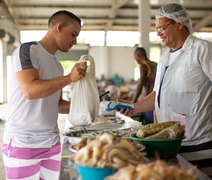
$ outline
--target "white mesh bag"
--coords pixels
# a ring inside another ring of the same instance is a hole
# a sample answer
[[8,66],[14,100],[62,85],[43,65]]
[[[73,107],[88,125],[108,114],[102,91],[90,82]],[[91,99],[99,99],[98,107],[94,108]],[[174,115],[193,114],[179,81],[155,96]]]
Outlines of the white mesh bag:
[[99,108],[100,101],[99,100],[99,96],[96,79],[95,74],[95,65],[93,57],[89,55],[82,55],[80,58],[79,62],[84,62],[86,61],[88,66],[87,71],[85,77],[76,82],[72,83],[71,86],[71,102],[69,116],[69,122],[73,125],[87,125],[97,120],[97,119]]

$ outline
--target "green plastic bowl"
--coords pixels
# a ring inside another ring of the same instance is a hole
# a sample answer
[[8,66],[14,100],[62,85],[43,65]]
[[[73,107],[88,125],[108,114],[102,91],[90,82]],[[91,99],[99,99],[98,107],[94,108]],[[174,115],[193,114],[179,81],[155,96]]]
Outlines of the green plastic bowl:
[[116,171],[116,169],[112,168],[106,168],[90,167],[81,165],[74,163],[76,164],[74,164],[80,175],[82,179],[83,180],[92,180],[90,179],[97,180],[104,180],[105,178],[106,177],[111,175],[115,173]]
[[170,158],[175,158],[178,153],[180,149],[181,143],[183,138],[175,139],[166,139],[161,140],[147,139],[139,138],[134,135],[130,137],[133,141],[138,142],[142,144],[146,147],[145,150],[147,154],[148,157],[154,157],[156,154],[157,153],[159,154],[160,158],[165,158],[163,159]]

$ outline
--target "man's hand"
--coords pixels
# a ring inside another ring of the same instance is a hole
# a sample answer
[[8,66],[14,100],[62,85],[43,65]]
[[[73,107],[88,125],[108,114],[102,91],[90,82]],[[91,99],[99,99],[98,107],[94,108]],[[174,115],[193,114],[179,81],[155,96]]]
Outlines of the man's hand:
[[85,76],[87,70],[87,66],[86,62],[82,62],[80,63],[76,63],[69,74],[68,73],[68,77],[69,77],[71,82],[73,82],[77,81]]
[[119,112],[127,116],[131,116],[129,117],[133,116],[138,113],[138,106],[137,108],[138,104],[137,103],[133,103],[130,101],[126,100],[122,100],[118,99],[119,102],[121,102],[129,104],[133,104],[134,105],[134,109],[131,110],[127,109],[120,109],[120,111]]

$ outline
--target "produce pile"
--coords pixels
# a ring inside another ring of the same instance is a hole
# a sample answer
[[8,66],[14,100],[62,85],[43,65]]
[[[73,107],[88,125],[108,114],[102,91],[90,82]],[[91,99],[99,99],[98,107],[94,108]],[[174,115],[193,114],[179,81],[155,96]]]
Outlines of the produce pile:
[[72,159],[73,159],[75,163],[91,167],[99,167],[101,168],[106,167],[110,167],[118,169],[119,168],[129,165],[129,164],[134,165],[144,162],[144,154],[140,152],[132,142],[126,139],[121,138],[109,133],[104,133],[101,135],[99,135],[88,143],[78,151],[72,155]]
[[196,169],[197,168],[191,168],[186,170],[182,169],[175,165],[171,165],[161,160],[157,160],[146,164],[140,164],[136,166],[130,165],[127,166],[120,169],[114,174],[113,175],[106,178],[106,180],[155,180],[165,180],[163,179],[170,180],[197,180]]
[[172,139],[183,138],[183,137],[185,133],[185,126],[180,124],[179,122],[175,121],[170,121],[166,122],[163,122],[155,124],[149,124],[142,127],[138,129],[138,130],[136,134],[137,137],[147,139]]
[[[108,168],[113,168],[117,170],[113,175],[106,177],[106,180],[118,180],[116,179],[125,180],[160,180],[164,179],[171,180],[197,180],[197,169],[194,167],[186,170],[181,168],[177,165],[174,165],[167,162],[159,159],[151,161],[145,157],[143,152],[139,151],[135,144],[128,139],[122,138],[106,132],[100,135],[100,134],[95,137],[83,138],[80,143],[73,146],[78,151],[72,154],[72,158],[75,164],[91,167]],[[144,126],[137,131],[144,138],[148,138],[153,136],[157,136],[161,134],[161,132],[165,132],[170,135],[161,136],[164,138],[174,138],[183,137],[184,133],[184,126],[180,125],[180,123],[172,121],[174,122],[161,123],[154,125],[148,125]]]

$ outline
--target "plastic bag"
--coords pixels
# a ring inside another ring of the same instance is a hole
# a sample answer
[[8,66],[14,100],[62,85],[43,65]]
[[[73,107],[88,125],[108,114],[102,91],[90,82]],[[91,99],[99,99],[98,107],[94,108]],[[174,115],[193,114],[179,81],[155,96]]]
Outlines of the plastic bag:
[[76,82],[72,83],[71,86],[71,102],[69,116],[69,122],[73,125],[87,125],[97,120],[99,108],[100,100],[99,101],[99,96],[96,79],[95,74],[95,65],[93,57],[89,55],[82,55],[80,58],[79,62],[85,62],[86,60],[88,66],[87,71],[85,77]]

